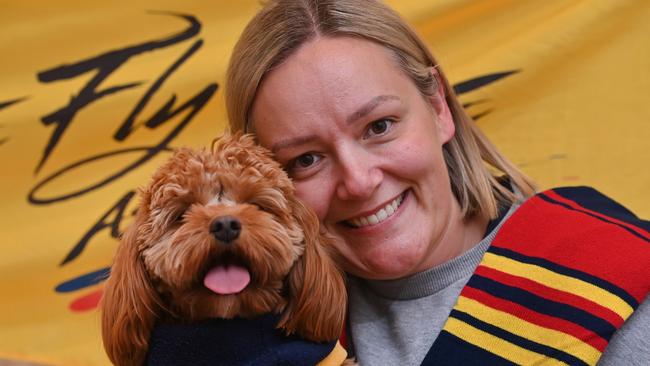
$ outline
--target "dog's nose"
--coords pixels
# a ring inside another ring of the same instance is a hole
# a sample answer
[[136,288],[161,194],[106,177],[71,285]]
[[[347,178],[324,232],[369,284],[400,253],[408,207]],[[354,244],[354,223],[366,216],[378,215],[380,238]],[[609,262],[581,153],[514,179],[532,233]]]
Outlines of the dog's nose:
[[232,216],[224,216],[216,218],[211,224],[210,227],[210,231],[214,236],[218,240],[226,244],[227,244],[239,237],[241,230],[241,225],[240,221],[236,218]]

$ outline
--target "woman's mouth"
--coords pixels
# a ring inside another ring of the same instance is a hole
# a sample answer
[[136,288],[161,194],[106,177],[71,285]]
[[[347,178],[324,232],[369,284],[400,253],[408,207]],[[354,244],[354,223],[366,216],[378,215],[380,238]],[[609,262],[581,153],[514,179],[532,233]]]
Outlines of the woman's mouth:
[[345,220],[344,223],[351,227],[356,228],[360,228],[368,226],[375,225],[384,221],[393,215],[398,209],[402,203],[406,195],[406,190],[396,198],[372,214],[365,216],[358,217],[351,219]]

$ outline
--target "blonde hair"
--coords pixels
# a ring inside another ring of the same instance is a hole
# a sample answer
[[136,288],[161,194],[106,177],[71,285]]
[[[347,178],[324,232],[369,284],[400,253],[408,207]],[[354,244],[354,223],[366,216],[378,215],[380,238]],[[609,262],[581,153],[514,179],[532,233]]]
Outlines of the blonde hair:
[[504,176],[524,197],[534,194],[534,186],[531,180],[504,158],[465,112],[446,77],[424,43],[404,20],[394,11],[379,1],[367,0],[270,0],[247,25],[233,51],[227,73],[225,95],[231,131],[248,131],[250,113],[258,89],[265,75],[284,61],[303,44],[318,37],[350,36],[372,41],[392,51],[398,65],[425,96],[432,96],[437,90],[437,79],[432,75],[431,67],[436,67],[444,87],[446,101],[451,111],[456,129],[455,136],[442,148],[448,169],[453,192],[462,209],[464,217],[469,218],[478,215],[492,218],[496,217],[500,206],[509,206],[519,198],[498,181],[497,176]]

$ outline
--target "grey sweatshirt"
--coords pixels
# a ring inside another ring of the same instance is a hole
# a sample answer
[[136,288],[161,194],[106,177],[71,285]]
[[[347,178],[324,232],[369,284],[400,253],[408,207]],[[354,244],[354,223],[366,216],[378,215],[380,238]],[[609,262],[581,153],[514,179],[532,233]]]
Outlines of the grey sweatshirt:
[[[351,347],[360,365],[420,365],[445,323],[462,289],[471,276],[502,225],[518,206],[513,206],[502,221],[476,246],[460,256],[441,265],[409,277],[396,280],[382,281],[368,280],[352,277],[349,281],[350,321]],[[650,366],[650,295],[614,335],[597,365],[615,366]]]

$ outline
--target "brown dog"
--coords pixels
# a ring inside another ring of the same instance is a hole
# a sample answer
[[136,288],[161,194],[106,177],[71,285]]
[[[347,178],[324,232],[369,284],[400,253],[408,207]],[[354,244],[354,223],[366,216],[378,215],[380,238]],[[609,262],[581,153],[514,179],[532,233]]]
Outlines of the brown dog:
[[328,241],[320,234],[317,217],[295,197],[291,181],[267,150],[254,144],[253,138],[247,135],[237,135],[216,141],[212,152],[181,149],[155,173],[150,184],[140,191],[141,202],[134,222],[127,230],[117,251],[102,302],[102,332],[105,348],[112,362],[118,365],[140,365],[144,362],[152,330],[158,322],[189,322],[212,318],[254,317],[266,313],[280,313],[278,327],[288,334],[296,334],[306,339],[319,342],[337,340],[344,324],[346,296],[343,276],[330,257]]

